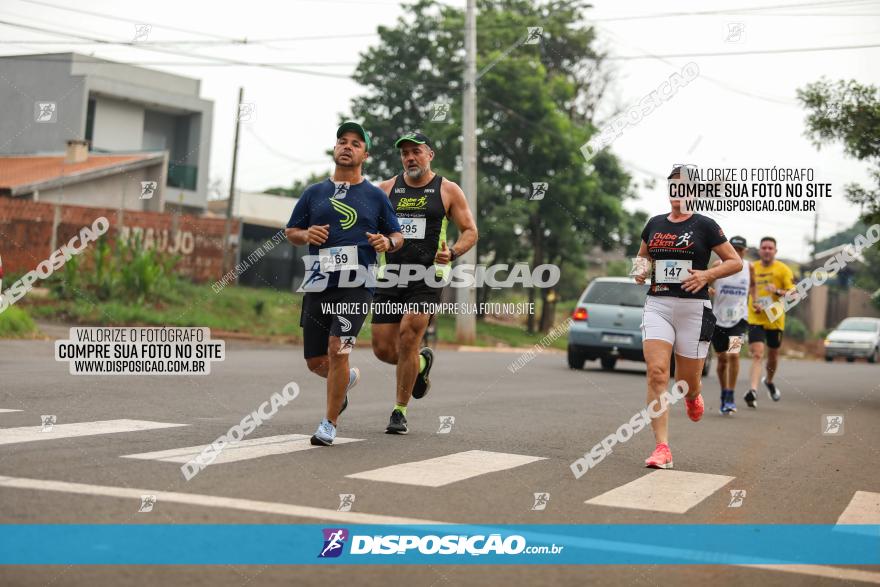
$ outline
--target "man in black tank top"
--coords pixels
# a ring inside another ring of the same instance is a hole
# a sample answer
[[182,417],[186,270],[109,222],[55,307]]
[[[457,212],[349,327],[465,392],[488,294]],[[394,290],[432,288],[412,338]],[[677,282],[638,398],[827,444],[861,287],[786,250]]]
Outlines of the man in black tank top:
[[[421,133],[411,132],[396,140],[395,147],[399,148],[404,172],[379,184],[389,197],[399,220],[404,238],[404,246],[384,258],[387,264],[400,266],[399,275],[405,275],[405,266],[419,266],[438,276],[448,272],[451,262],[475,245],[478,235],[476,225],[464,194],[457,184],[434,173],[431,168],[434,152],[430,139]],[[431,317],[429,305],[439,302],[442,288],[433,286],[423,280],[412,281],[404,286],[378,288],[375,296],[372,326],[372,343],[375,356],[385,362],[397,365],[396,403],[385,433],[407,434],[406,410],[410,397],[423,398],[430,388],[429,374],[433,361],[431,348],[418,349]],[[459,237],[454,245],[447,245],[446,229],[450,218],[459,229]]]

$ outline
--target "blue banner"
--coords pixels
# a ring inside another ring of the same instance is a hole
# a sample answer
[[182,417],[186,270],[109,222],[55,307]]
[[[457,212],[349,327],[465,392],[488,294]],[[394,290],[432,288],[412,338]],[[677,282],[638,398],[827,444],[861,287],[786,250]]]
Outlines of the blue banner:
[[186,525],[164,524],[108,525],[0,525],[0,565],[139,565],[143,564],[184,565],[256,564],[261,565],[344,564],[530,564],[573,565],[703,564],[719,565],[750,564],[797,564],[880,565],[880,525],[506,525],[484,526],[455,524],[426,526],[371,525]]

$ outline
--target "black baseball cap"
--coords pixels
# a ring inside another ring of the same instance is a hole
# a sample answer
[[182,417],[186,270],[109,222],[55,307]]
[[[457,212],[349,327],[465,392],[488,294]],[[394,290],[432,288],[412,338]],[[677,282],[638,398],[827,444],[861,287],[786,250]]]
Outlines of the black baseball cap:
[[365,142],[366,151],[371,150],[371,139],[369,135],[362,125],[354,121],[349,120],[342,123],[338,128],[336,136],[340,138],[343,133],[350,131],[359,134]]
[[399,147],[400,143],[407,141],[412,142],[418,144],[425,144],[433,150],[433,146],[431,140],[427,136],[422,133],[418,132],[410,132],[401,136],[394,144],[395,148]]
[[734,248],[738,248],[747,249],[747,243],[745,238],[740,236],[734,236],[729,239],[729,241]]

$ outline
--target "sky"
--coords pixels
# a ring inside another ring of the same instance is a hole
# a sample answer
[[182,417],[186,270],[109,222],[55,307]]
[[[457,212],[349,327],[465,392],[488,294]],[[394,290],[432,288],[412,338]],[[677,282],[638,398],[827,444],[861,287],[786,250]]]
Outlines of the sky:
[[[815,181],[832,184],[832,198],[820,202],[818,212],[778,213],[737,212],[716,217],[727,235],[742,234],[751,242],[769,234],[777,238],[780,256],[800,261],[808,259],[815,217],[820,240],[850,226],[859,211],[845,200],[842,186],[851,182],[869,184],[868,164],[847,158],[838,144],[816,149],[804,135],[806,114],[795,99],[797,89],[822,77],[880,85],[880,0],[781,0],[760,5],[756,0],[680,1],[595,1],[582,17],[597,28],[599,44],[613,59],[614,80],[599,109],[599,123],[634,104],[690,62],[698,64],[700,75],[615,140],[610,147],[636,179],[638,197],[625,207],[654,215],[668,211],[665,177],[673,163],[693,163],[703,167],[783,167],[815,169]],[[65,4],[58,0],[0,0],[0,20],[59,32],[52,34],[0,24],[0,55],[73,51],[201,79],[201,97],[215,102],[210,177],[228,191],[238,88],[242,86],[255,114],[242,128],[238,162],[238,189],[255,192],[332,170],[325,151],[332,145],[337,117],[349,113],[350,100],[364,90],[349,78],[362,52],[378,41],[377,26],[392,26],[403,13],[399,3],[391,0],[294,0],[284,3],[254,0],[247,3],[153,0],[149,3],[88,0]],[[285,63],[278,68],[231,65],[205,65],[201,55],[259,63]],[[142,24],[142,45],[134,47],[84,41],[83,37],[124,42],[133,41]],[[874,45],[855,49],[804,51],[811,48]],[[465,0],[446,0],[446,4],[463,7]],[[658,180],[652,189],[644,185],[650,179]],[[247,38],[252,44],[231,41]]]

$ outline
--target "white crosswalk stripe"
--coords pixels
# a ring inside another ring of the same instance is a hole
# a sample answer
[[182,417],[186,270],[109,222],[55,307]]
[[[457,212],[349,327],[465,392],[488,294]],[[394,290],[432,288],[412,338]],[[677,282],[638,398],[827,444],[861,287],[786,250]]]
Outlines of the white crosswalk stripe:
[[880,493],[869,492],[865,491],[856,491],[851,500],[836,522],[838,525],[845,524],[877,525],[880,524]]
[[476,450],[472,450],[430,459],[400,464],[348,475],[351,478],[418,486],[439,487],[474,477],[517,467],[544,459],[540,457]]
[[186,424],[181,424],[125,419],[57,424],[45,428],[41,425],[0,429],[0,445],[4,445],[38,441],[42,441],[116,433],[131,432],[186,426]]
[[23,410],[13,409],[4,409],[0,408],[0,413],[4,413],[19,412]]
[[[312,446],[309,441],[311,435],[295,434],[290,434],[243,440],[238,443],[225,446],[213,461],[212,465],[235,462],[273,455],[285,454],[322,447]],[[123,458],[150,460],[179,463],[185,463],[190,461],[200,454],[208,445],[197,445],[188,447],[145,453],[124,455]],[[336,437],[334,445],[359,442],[363,439],[344,438]]]
[[669,470],[657,470],[586,501],[586,504],[683,514],[685,513],[735,478],[729,476]]

